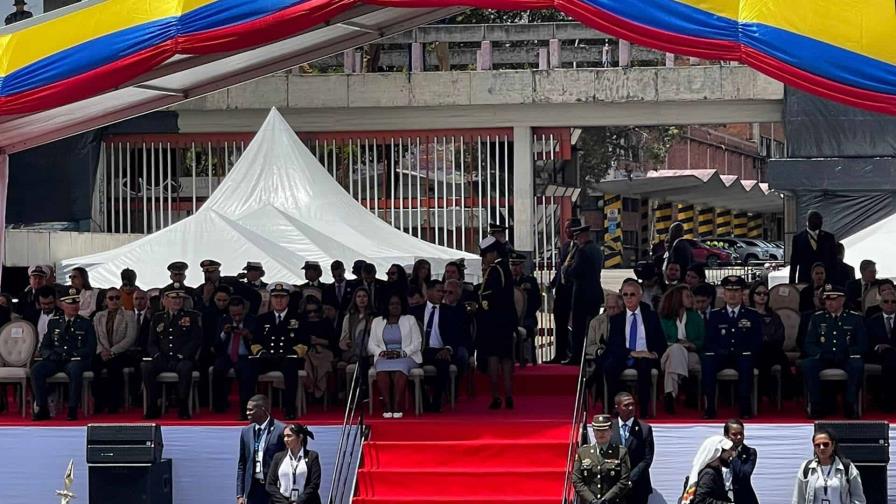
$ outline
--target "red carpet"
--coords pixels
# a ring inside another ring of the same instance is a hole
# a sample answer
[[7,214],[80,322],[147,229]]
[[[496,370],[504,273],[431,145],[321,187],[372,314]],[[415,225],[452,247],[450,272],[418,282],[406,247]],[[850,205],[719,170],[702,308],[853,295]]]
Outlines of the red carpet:
[[471,400],[462,394],[456,411],[416,418],[410,417],[397,420],[371,420],[371,439],[364,447],[362,465],[359,471],[355,503],[483,503],[506,502],[539,504],[556,503],[562,494],[575,389],[576,367],[540,366],[517,370],[515,388],[515,410],[488,411],[487,383],[478,377],[476,398]]

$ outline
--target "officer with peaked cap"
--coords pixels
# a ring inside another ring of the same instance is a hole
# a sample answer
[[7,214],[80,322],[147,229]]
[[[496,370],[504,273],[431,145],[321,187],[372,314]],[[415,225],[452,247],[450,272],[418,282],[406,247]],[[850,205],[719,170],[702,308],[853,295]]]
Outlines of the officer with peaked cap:
[[571,228],[576,247],[567,260],[568,265],[565,269],[564,274],[568,282],[572,283],[570,347],[569,345],[570,360],[564,363],[578,365],[582,357],[589,323],[599,313],[604,301],[604,296],[601,281],[601,275],[603,264],[603,253],[592,238],[591,226],[586,225]]
[[39,410],[33,416],[34,421],[50,419],[47,392],[47,379],[59,372],[63,372],[69,377],[68,420],[76,420],[83,383],[83,373],[91,369],[91,360],[96,352],[96,336],[92,322],[79,314],[80,306],[80,290],[71,286],[61,298],[63,314],[54,316],[48,321],[47,330],[40,343],[39,350],[40,360],[31,368],[32,389]]
[[261,280],[265,275],[265,271],[261,262],[252,261],[248,261],[243,269],[245,281],[249,286],[255,289],[267,289],[267,283]]
[[323,301],[323,290],[329,285],[319,280],[322,276],[322,267],[318,261],[306,260],[302,268],[306,281],[298,286],[294,292],[290,295],[290,309],[298,310],[303,299],[307,296],[315,296],[319,301]]
[[847,389],[844,399],[844,411],[847,418],[858,418],[859,389],[864,372],[864,363],[863,356],[867,350],[868,344],[863,318],[859,314],[844,310],[845,292],[841,287],[826,284],[822,290],[825,309],[817,312],[811,317],[804,344],[806,357],[799,363],[806,380],[809,397],[809,407],[808,414],[810,418],[821,418],[825,413],[824,397],[819,373],[826,369],[841,369],[847,373]]
[[517,304],[517,312],[519,316],[519,326],[525,330],[525,336],[519,347],[519,359],[522,367],[529,363],[535,364],[535,340],[538,324],[538,313],[542,303],[540,287],[536,278],[525,272],[525,264],[528,260],[525,254],[514,251],[510,255],[509,260],[514,286],[519,295],[517,299],[525,301],[521,305]]
[[623,504],[630,489],[630,462],[627,449],[611,442],[612,434],[612,417],[601,413],[593,418],[592,427],[595,437],[595,443],[583,446],[578,449],[572,476],[573,485],[582,503],[592,504]]
[[573,217],[567,220],[564,225],[564,232],[566,240],[561,244],[556,269],[550,285],[554,290],[553,312],[554,326],[555,354],[550,363],[559,364],[568,358],[569,333],[568,335],[569,317],[571,310],[572,283],[564,277],[565,273],[564,268],[570,257],[577,247],[571,230],[581,226],[581,219]]
[[762,321],[758,312],[744,305],[742,293],[746,286],[745,280],[739,276],[732,275],[724,278],[720,283],[724,290],[725,306],[710,313],[706,326],[706,334],[704,342],[704,355],[702,361],[702,377],[707,406],[703,418],[715,418],[715,395],[717,379],[717,372],[726,369],[733,369],[738,372],[738,396],[741,418],[749,418],[753,415],[752,402],[753,377],[762,343]]
[[185,285],[186,273],[188,267],[188,263],[181,261],[175,261],[166,266],[169,273],[169,279],[172,281],[162,289],[171,287],[175,283],[179,284],[179,290],[182,290],[188,301],[189,305],[185,304],[186,308],[202,308],[201,297],[195,288]]
[[179,418],[188,420],[191,416],[189,401],[193,371],[197,370],[195,362],[202,343],[202,335],[200,314],[196,311],[184,309],[184,303],[187,296],[184,286],[178,282],[174,282],[162,289],[161,293],[164,310],[153,315],[151,322],[147,353],[148,357],[140,364],[148,403],[145,419],[159,418],[160,412],[158,403],[160,392],[160,385],[155,379],[161,372],[175,372],[178,376]]
[[270,298],[270,310],[258,317],[252,339],[250,362],[252,375],[249,379],[254,382],[259,374],[275,371],[283,372],[285,393],[284,413],[287,420],[295,419],[297,414],[296,395],[299,385],[298,372],[304,368],[304,358],[310,345],[310,341],[303,340],[303,334],[299,331],[300,315],[289,308],[289,297],[293,287],[284,282],[271,282],[268,287]]
[[517,325],[517,315],[514,300],[514,289],[512,276],[507,260],[500,255],[501,245],[494,237],[489,236],[480,242],[480,253],[485,271],[478,293],[478,302],[476,308],[478,337],[475,343],[480,366],[487,368],[491,383],[492,401],[489,407],[496,410],[502,406],[499,382],[503,376],[505,399],[505,406],[511,410],[514,405],[512,395],[513,352],[514,338]]

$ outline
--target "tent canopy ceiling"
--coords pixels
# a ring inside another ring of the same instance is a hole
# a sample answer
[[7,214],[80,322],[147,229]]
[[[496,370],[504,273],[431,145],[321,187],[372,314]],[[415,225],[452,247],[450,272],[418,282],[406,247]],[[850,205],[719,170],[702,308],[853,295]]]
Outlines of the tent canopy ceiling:
[[650,172],[643,178],[607,180],[594,185],[592,189],[598,192],[653,199],[659,201],[689,203],[706,207],[715,207],[757,213],[778,213],[783,211],[783,199],[781,195],[769,189],[767,184],[751,181],[744,181],[735,176],[721,175],[715,170],[661,170]]
[[715,60],[738,60],[794,87],[849,105],[892,114],[896,113],[896,48],[889,39],[896,30],[896,16],[879,14],[890,7],[881,0],[843,3],[805,2],[798,5],[786,0],[643,0],[637,1],[541,0],[471,0],[459,8],[457,0],[269,0],[262,2],[231,0],[148,1],[144,0],[87,0],[59,11],[0,29],[0,151],[13,152],[163,107],[367,43],[471,7],[527,10],[553,7],[598,30],[658,50]]
[[188,270],[187,284],[203,282],[198,263],[209,258],[221,261],[223,275],[236,275],[248,261],[261,261],[265,268],[267,281],[302,283],[301,268],[306,260],[321,262],[325,280],[331,279],[330,264],[338,258],[349,267],[354,259],[363,259],[376,265],[379,274],[383,276],[391,264],[408,265],[419,259],[430,260],[434,271],[440,271],[448,261],[464,258],[472,278],[478,277],[481,263],[477,256],[432,244],[408,235],[388,224],[359,204],[329,175],[276,110],[272,110],[267,120],[219,187],[195,215],[135,242],[113,250],[63,261],[62,268],[66,272],[79,265],[89,270],[92,283],[99,286],[119,285],[121,269],[130,268],[137,272],[140,286],[160,286],[169,282],[166,266],[177,259],[194,266]]

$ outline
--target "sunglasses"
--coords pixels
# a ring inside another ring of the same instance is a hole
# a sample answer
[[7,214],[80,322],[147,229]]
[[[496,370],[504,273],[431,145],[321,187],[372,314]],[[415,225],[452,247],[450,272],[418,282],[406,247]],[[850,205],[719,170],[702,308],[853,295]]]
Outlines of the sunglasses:
[[622,296],[625,297],[635,297],[638,295],[635,293],[622,293]]
[[122,299],[120,295],[116,296],[107,296],[106,299],[110,301],[118,300]]
[[828,448],[832,445],[831,444],[830,442],[818,442],[820,443],[815,443],[814,446],[815,448],[824,449]]
[[757,296],[768,296],[768,292],[766,291],[756,291],[755,294]]
[[881,304],[896,304],[896,300],[881,300]]

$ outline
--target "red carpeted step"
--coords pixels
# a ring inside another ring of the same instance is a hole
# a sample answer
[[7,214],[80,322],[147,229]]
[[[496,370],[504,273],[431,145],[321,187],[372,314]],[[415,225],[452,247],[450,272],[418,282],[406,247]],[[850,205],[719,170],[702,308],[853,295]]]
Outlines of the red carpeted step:
[[432,442],[441,441],[512,440],[520,442],[531,441],[543,442],[549,440],[568,441],[570,433],[570,423],[560,420],[528,420],[498,419],[484,411],[478,416],[462,420],[441,420],[429,418],[420,421],[388,420],[371,422],[371,441],[385,441],[400,442],[415,441]]
[[[519,468],[521,461],[533,457],[533,444],[510,440],[493,441],[445,441],[424,443],[418,442],[369,442],[364,446],[362,467],[368,470],[393,469],[412,469],[431,466],[433,455],[437,454],[440,468],[455,470],[460,469],[476,470],[487,463],[489,468]],[[564,467],[568,454],[568,441],[543,441],[538,444],[537,452],[538,464],[548,467]]]
[[352,504],[463,504],[493,504],[497,503],[518,504],[557,504],[560,500],[556,497],[504,496],[500,496],[485,498],[455,497],[456,498],[438,497],[423,497],[412,496],[408,497],[356,497],[352,499]]
[[359,470],[357,482],[358,496],[384,498],[418,496],[428,498],[439,497],[481,499],[485,498],[525,496],[559,500],[562,495],[565,472],[563,467],[547,467],[538,465],[538,460],[533,460],[529,463],[524,459],[518,468],[489,469],[488,459],[478,458],[483,464],[482,469],[472,470],[458,470],[444,469],[439,466],[440,453],[430,451],[433,461],[431,468],[411,470],[395,470],[381,469],[372,471],[365,469]]

